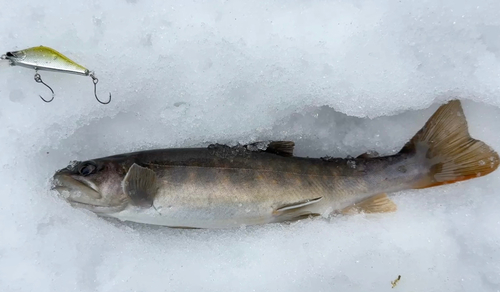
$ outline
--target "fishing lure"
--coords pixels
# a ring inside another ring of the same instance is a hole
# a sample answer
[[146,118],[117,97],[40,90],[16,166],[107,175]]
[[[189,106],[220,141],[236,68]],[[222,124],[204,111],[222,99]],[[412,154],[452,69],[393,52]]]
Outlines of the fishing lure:
[[35,71],[34,79],[37,83],[41,83],[51,90],[52,94],[52,98],[49,100],[44,99],[41,95],[39,95],[42,100],[46,102],[51,102],[54,98],[54,92],[51,87],[44,82],[38,72],[40,70],[75,74],[85,76],[89,76],[92,78],[94,86],[94,94],[97,101],[103,104],[108,104],[111,100],[111,92],[109,95],[109,99],[107,102],[103,102],[97,97],[96,86],[99,80],[95,77],[94,72],[78,64],[57,51],[51,48],[43,46],[39,46],[17,51],[8,52],[0,57],[2,59],[9,60],[11,66],[20,66],[36,70]]

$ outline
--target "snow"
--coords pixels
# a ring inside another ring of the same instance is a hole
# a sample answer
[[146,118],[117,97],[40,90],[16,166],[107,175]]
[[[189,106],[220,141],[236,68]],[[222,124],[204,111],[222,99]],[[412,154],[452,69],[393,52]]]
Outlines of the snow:
[[[453,98],[461,98],[472,135],[500,151],[500,55],[499,1],[362,1],[136,1],[21,1],[5,2],[0,10],[0,33],[1,53],[41,45],[52,47],[95,72],[99,80],[97,91],[103,100],[110,91],[114,98],[109,105],[100,105],[94,98],[91,78],[40,71],[43,80],[52,87],[57,95],[52,103],[43,103],[37,95],[49,96],[49,90],[33,81],[34,70],[0,64],[0,235],[0,291],[412,291],[500,291],[500,172],[462,183],[429,189],[404,191],[391,195],[399,209],[395,214],[361,215],[225,230],[181,230],[122,223],[101,219],[88,212],[72,208],[49,189],[52,174],[73,160],[81,160],[143,149],[198,146],[213,143],[245,143],[261,140],[295,140],[297,155],[347,157],[374,150],[383,155],[394,153],[420,128],[439,105]],[[400,275],[401,279],[393,290],[390,283]]]

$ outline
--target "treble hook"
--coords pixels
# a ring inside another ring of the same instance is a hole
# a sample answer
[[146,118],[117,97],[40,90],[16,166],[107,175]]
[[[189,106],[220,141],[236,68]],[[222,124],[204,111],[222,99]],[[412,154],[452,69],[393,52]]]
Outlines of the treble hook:
[[41,83],[47,87],[48,88],[49,88],[52,93],[52,98],[49,100],[44,99],[40,94],[39,96],[43,101],[47,103],[51,102],[54,98],[55,95],[53,90],[52,89],[52,88],[42,81],[40,74],[36,71],[36,74],[34,75],[34,79],[37,83]]
[[97,96],[96,90],[96,86],[99,81],[97,77],[95,77],[93,72],[88,75],[92,78],[94,86],[94,93],[96,100],[102,104],[109,104],[111,100],[111,93],[109,93],[109,98],[108,102],[102,102]]

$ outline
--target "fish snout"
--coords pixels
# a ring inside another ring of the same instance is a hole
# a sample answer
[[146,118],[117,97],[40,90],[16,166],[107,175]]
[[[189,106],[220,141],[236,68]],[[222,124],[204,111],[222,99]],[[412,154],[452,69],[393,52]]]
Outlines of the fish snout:
[[56,191],[60,194],[62,198],[68,201],[87,202],[91,201],[94,203],[98,200],[102,199],[102,195],[96,190],[94,184],[71,174],[70,174],[68,170],[60,170],[53,176],[51,189]]

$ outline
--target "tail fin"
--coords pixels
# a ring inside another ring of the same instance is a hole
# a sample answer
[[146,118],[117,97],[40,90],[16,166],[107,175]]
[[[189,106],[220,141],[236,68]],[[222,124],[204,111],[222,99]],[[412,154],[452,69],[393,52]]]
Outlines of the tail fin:
[[439,108],[427,122],[423,128],[404,146],[400,153],[415,153],[418,159],[422,159],[426,161],[429,171],[428,175],[415,184],[413,188],[426,188],[470,179],[486,175],[496,170],[499,165],[499,157],[496,152],[483,142],[472,138],[469,133],[467,123],[460,101],[454,100]]

